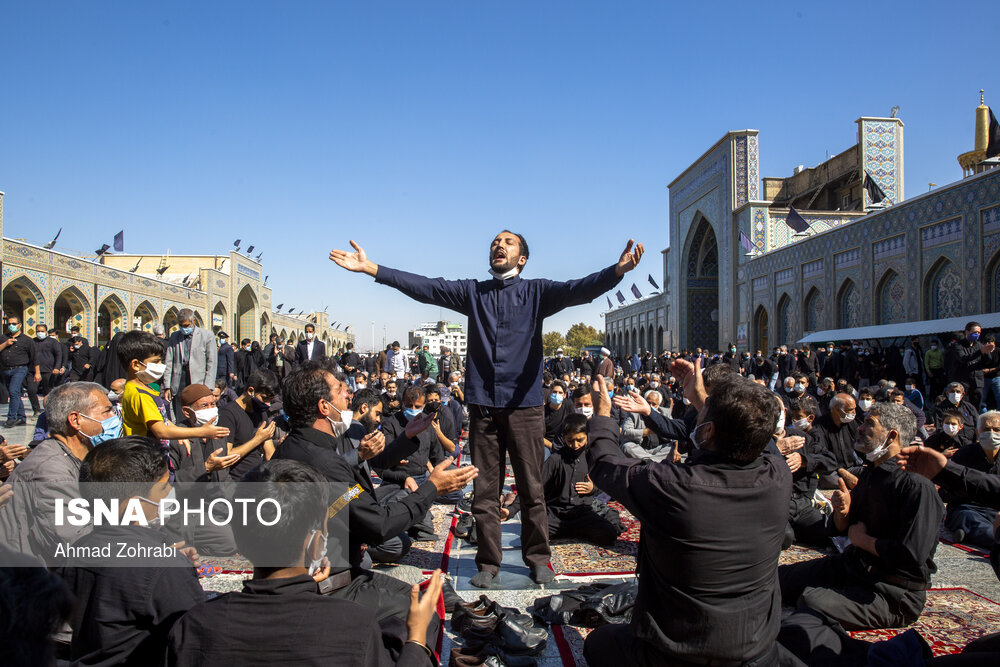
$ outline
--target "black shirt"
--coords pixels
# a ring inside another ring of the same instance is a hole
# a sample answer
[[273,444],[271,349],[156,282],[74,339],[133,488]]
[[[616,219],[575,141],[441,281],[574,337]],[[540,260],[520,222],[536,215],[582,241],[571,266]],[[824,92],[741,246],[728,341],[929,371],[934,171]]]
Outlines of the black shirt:
[[[22,333],[14,336],[14,344],[0,351],[0,365],[5,369],[28,365],[32,367],[36,365],[35,356],[35,347],[31,339]],[[12,337],[3,334],[0,338],[0,344],[4,343]]]
[[545,432],[544,437],[552,443],[552,450],[554,451],[562,446],[562,427],[565,420],[572,412],[572,404],[565,399],[559,408],[554,408],[549,401],[546,401],[544,408]]
[[585,481],[589,473],[585,449],[577,450],[564,446],[555,451],[544,462],[541,475],[547,512],[558,516],[572,510],[573,506],[589,504],[591,498],[578,495],[574,484]]
[[[393,665],[392,660],[384,647],[374,612],[354,602],[318,594],[316,582],[306,574],[293,577],[269,580],[253,579],[244,582],[242,591],[229,593],[194,607],[175,624],[169,635],[167,664],[173,666],[225,665],[270,667],[274,665],[331,665],[355,667],[371,667]],[[430,661],[427,652],[419,646],[406,643],[396,665],[429,665]]]
[[876,538],[876,556],[853,545],[848,546],[845,552],[849,560],[870,571],[874,579],[896,583],[893,579],[906,581],[917,588],[930,586],[931,574],[937,571],[933,559],[938,541],[939,529],[944,513],[944,509],[933,484],[923,476],[903,471],[893,458],[877,466],[866,463],[858,477],[858,483],[851,492],[849,524],[863,522],[869,535]]
[[700,450],[684,464],[642,462],[626,458],[618,446],[618,428],[609,418],[594,416],[587,425],[590,442],[587,455],[595,485],[625,506],[642,524],[637,565],[639,588],[631,623],[633,634],[670,656],[696,661],[745,662],[771,651],[778,634],[780,618],[780,594],[777,577],[777,564],[787,522],[792,479],[784,459],[767,453],[749,464],[740,464]]
[[[428,474],[427,462],[439,461],[443,459],[443,449],[432,428],[427,428],[416,437],[419,447],[405,459],[409,462],[404,465],[398,464],[388,468],[380,469],[376,466],[376,470],[385,482],[402,485],[407,477]],[[388,418],[382,418],[382,428],[385,434],[386,442],[391,442],[401,437],[405,437],[405,429],[408,421],[404,412],[400,411]]]
[[[231,402],[220,408],[216,426],[230,428],[230,434],[228,440],[234,448],[245,444],[252,439],[263,420],[263,414],[254,409],[252,416],[236,402]],[[235,480],[239,480],[248,472],[264,461],[264,454],[262,445],[252,450],[230,469],[230,476]]]
[[55,369],[63,367],[65,363],[64,358],[64,346],[56,339],[48,335],[44,340],[33,339],[32,344],[35,350],[35,362],[39,367],[41,372],[50,372]]
[[[168,631],[176,620],[190,608],[204,601],[204,594],[194,569],[183,556],[177,554],[175,563],[169,566],[149,567],[90,567],[85,559],[74,562],[72,567],[61,568],[58,572],[76,598],[76,614],[72,622],[71,660],[80,665],[162,665]],[[118,541],[155,548],[172,541],[154,528],[132,525],[128,526],[101,526],[75,542],[73,546],[97,546],[111,544],[114,557]]]
[[[964,446],[955,453],[951,460],[956,464],[994,476],[1000,481],[1000,455],[990,463],[982,447],[977,441]],[[960,489],[953,490],[942,487],[939,492],[943,501],[949,505],[972,504],[982,504],[969,497],[967,493]]]
[[848,468],[858,465],[860,461],[856,455],[854,447],[857,437],[858,429],[856,420],[842,423],[838,426],[830,415],[823,415],[815,420],[812,430],[830,455],[833,467],[827,470],[819,470],[820,473],[831,472],[840,467]]

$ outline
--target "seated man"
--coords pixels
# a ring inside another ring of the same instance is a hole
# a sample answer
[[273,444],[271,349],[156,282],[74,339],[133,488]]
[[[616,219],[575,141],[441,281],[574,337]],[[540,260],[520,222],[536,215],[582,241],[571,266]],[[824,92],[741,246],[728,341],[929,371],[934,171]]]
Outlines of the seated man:
[[[986,549],[991,549],[995,545],[993,523],[997,516],[997,510],[978,504],[962,491],[952,491],[942,488],[940,494],[947,507],[945,526],[952,533],[951,540],[955,542],[962,542]],[[957,464],[993,475],[1000,475],[1000,466],[997,459],[997,453],[1000,448],[1000,411],[990,411],[978,416],[978,442],[967,445],[958,450],[952,458]]]
[[[93,556],[74,556],[57,571],[76,599],[70,658],[74,664],[94,665],[103,664],[157,665],[162,663],[168,633],[173,624],[184,612],[206,599],[195,571],[186,557],[179,553],[138,559],[133,567],[111,567],[107,561],[114,559],[119,543],[146,550],[160,549],[171,544],[166,535],[154,527],[135,523],[120,526],[100,525],[74,543],[71,550],[113,546],[110,559]],[[159,441],[141,436],[130,436],[105,442],[88,453],[80,469],[81,492],[85,498],[97,496],[106,501],[118,500],[123,518],[129,501],[138,500],[147,523],[158,520],[159,501],[167,497],[171,488],[167,461]]]
[[956,410],[948,409],[941,413],[941,420],[936,431],[924,442],[927,447],[943,453],[950,458],[960,449],[965,446],[974,443],[963,427],[963,415]]
[[[250,512],[246,526],[240,520],[233,525],[239,550],[254,564],[253,578],[244,582],[242,591],[229,593],[190,609],[172,628],[168,641],[167,664],[173,666],[312,664],[379,666],[392,663],[383,641],[374,611],[351,601],[320,594],[316,579],[325,579],[322,574],[313,575],[307,565],[323,561],[327,536],[326,511],[331,500],[323,494],[325,477],[300,462],[273,460],[250,472],[238,491],[241,498],[272,499],[280,506],[282,520],[275,525],[260,524],[256,513]],[[408,638],[395,665],[432,665],[428,629],[441,588],[440,571],[436,571],[426,592],[421,598],[418,585],[411,589],[407,627]]]
[[[624,453],[632,458],[657,462],[665,460],[676,462],[680,460],[680,452],[675,439],[662,437],[645,423],[645,417],[639,413],[627,413],[623,423],[620,443]],[[663,399],[664,394],[655,389],[646,389],[643,396],[650,407],[651,412],[657,412],[666,420],[671,420],[672,399]],[[626,391],[629,395],[634,389],[634,385],[626,384]],[[666,405],[661,404],[666,400]],[[638,437],[638,443],[634,440]]]
[[894,460],[902,446],[912,442],[916,428],[912,413],[903,406],[881,401],[874,406],[859,429],[857,447],[867,460],[858,477],[857,485],[850,492],[842,479],[833,498],[832,533],[849,535],[850,544],[844,552],[812,561],[780,566],[779,571],[783,605],[811,609],[848,630],[861,630],[902,627],[914,622],[923,610],[932,572],[937,571],[933,559],[938,540],[938,530],[944,511],[933,485],[926,478],[903,471]]
[[[409,597],[409,587],[400,581],[362,568],[362,544],[377,545],[405,531],[424,515],[439,495],[464,488],[479,471],[473,466],[446,470],[452,459],[447,459],[433,470],[426,481],[400,501],[383,506],[379,504],[371,479],[356,465],[351,465],[339,452],[346,448],[342,441],[351,425],[354,413],[349,409],[346,377],[334,374],[323,362],[307,362],[299,366],[286,378],[282,392],[283,402],[292,430],[275,453],[275,458],[295,460],[312,466],[328,480],[343,487],[359,486],[362,492],[348,504],[350,540],[348,552],[349,567],[332,573],[350,572],[349,582],[330,593],[335,597],[352,600],[374,610],[379,621],[390,617],[405,618]],[[415,452],[419,445],[417,436],[430,426],[430,415],[421,415],[411,420],[398,438],[386,446],[383,453],[387,465],[392,465]]]
[[821,416],[813,422],[813,431],[831,460],[825,469],[818,470],[820,489],[837,489],[839,477],[837,470],[841,468],[848,469],[856,468],[860,463],[854,448],[854,444],[857,438],[856,407],[855,399],[848,393],[837,393],[830,401],[828,414]]
[[[733,373],[720,379],[707,401],[699,366],[679,359],[672,366],[672,373],[684,386],[684,394],[699,412],[693,436],[696,449],[685,464],[647,463],[625,458],[617,444],[617,425],[606,417],[611,411],[604,384],[599,380],[595,398],[599,411],[589,425],[590,448],[587,455],[594,483],[638,518],[644,526],[637,567],[642,574],[630,625],[603,625],[592,632],[584,643],[584,655],[589,665],[737,664],[772,665],[778,662],[780,650],[776,642],[779,627],[780,601],[775,568],[783,541],[792,481],[788,466],[780,456],[765,453],[779,418],[778,402],[770,391]],[[629,400],[617,396],[620,405]]]
[[265,460],[269,460],[274,454],[275,422],[269,418],[270,403],[277,398],[280,387],[276,376],[266,369],[252,373],[247,379],[246,386],[241,396],[219,409],[218,419],[215,423],[219,426],[227,428],[229,432],[227,454],[240,457],[230,470],[233,480],[239,480],[247,473]]
[[562,429],[563,446],[555,451],[543,464],[541,477],[544,490],[550,539],[561,538],[577,539],[603,546],[611,546],[624,529],[618,512],[591,497],[595,491],[594,483],[591,481],[584,452],[588,445],[587,424],[588,420],[582,415],[573,414],[567,418]]

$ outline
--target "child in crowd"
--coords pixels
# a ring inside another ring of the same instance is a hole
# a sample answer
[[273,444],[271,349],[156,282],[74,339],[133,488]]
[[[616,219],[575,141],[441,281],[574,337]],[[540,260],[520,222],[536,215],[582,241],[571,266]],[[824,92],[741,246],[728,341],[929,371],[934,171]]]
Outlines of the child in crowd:
[[928,447],[943,453],[949,458],[962,447],[971,443],[971,438],[963,427],[963,415],[956,410],[945,410],[943,414],[943,419],[937,430],[931,434],[924,444]]

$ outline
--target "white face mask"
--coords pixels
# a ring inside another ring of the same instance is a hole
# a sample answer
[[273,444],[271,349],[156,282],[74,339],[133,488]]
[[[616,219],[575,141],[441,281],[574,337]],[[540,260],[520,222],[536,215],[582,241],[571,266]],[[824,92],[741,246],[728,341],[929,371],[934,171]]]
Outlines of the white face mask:
[[1000,433],[992,431],[984,431],[979,434],[979,442],[984,451],[988,453],[994,452],[1000,449]]
[[166,365],[162,363],[150,363],[145,365],[145,370],[137,372],[137,377],[147,384],[156,382],[162,378],[165,372]]
[[810,422],[808,418],[804,418],[793,421],[793,426],[797,429],[803,431],[807,430],[809,428]]
[[47,333],[45,332],[36,332],[36,338],[39,340],[43,340],[47,337]]
[[499,280],[505,280],[513,277],[517,275],[520,267],[515,266],[509,270],[503,273],[497,273],[492,267],[489,271],[490,275]]
[[306,339],[311,341],[314,337],[314,333],[308,332],[306,332],[305,335]]
[[945,424],[941,427],[944,433],[950,436],[954,436],[957,435],[960,429],[959,425],[951,424]]
[[701,443],[696,439],[696,435],[699,428],[709,422],[703,422],[700,424],[696,425],[694,429],[689,433],[689,439],[697,449],[701,449],[705,443]]
[[826,390],[821,387],[819,389],[818,387],[816,392],[818,396],[822,396],[826,394]]
[[866,412],[870,410],[873,405],[874,401],[867,399],[863,399],[858,402],[858,405],[862,411]]
[[854,421],[857,415],[853,412],[849,412],[841,417],[841,421],[844,423],[848,423]]
[[580,407],[576,409],[577,413],[583,415],[589,419],[593,416],[594,407]]
[[865,454],[866,459],[870,462],[873,462],[880,458],[888,449],[889,445],[889,437],[888,434],[882,444],[869,451],[865,452],[865,445],[859,442],[855,444],[855,449],[860,452]]
[[199,410],[195,410],[194,413],[197,426],[201,426],[206,424],[218,417],[218,407],[212,407]]
[[914,385],[905,385],[905,390],[909,392],[912,392],[914,389]]
[[779,411],[779,415],[774,432],[779,433],[783,431],[786,423],[784,410],[783,409]]
[[795,384],[793,389],[794,393],[800,394],[804,393],[805,389],[806,388],[804,384],[798,383],[796,384]]
[[[326,417],[332,428],[334,436],[338,437],[345,433],[351,425],[353,418],[353,412],[350,410],[339,411],[340,419],[336,420],[330,417],[331,416]],[[331,403],[327,403],[332,407],[334,407]]]
[[107,395],[109,399],[112,403],[116,402],[120,399],[120,395],[118,393],[111,391],[109,391]]
[[949,401],[955,405],[959,405],[962,399],[963,395],[958,392],[951,392],[947,394]]
[[682,403],[685,405],[690,405],[690,401],[687,397],[683,397],[682,399]]

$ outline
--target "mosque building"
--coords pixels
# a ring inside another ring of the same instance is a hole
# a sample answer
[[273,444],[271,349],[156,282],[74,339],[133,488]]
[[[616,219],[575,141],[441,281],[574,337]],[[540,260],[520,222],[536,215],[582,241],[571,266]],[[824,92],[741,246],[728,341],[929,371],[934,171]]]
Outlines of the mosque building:
[[117,332],[138,329],[152,332],[155,326],[162,323],[167,335],[178,329],[178,311],[189,307],[194,313],[196,326],[227,332],[235,343],[246,338],[266,344],[273,332],[289,341],[304,340],[304,326],[314,324],[317,337],[333,352],[355,338],[348,325],[335,327],[326,311],[283,313],[273,306],[273,295],[260,261],[234,250],[220,255],[169,255],[103,254],[98,257],[54,251],[54,243],[39,245],[20,239],[3,238],[3,195],[0,191],[0,265],[2,269],[2,301],[4,314],[21,316],[26,335],[33,336],[37,325],[43,322],[65,339],[72,326],[79,325],[83,336],[102,346]]
[[961,330],[965,320],[978,319],[985,328],[1000,327],[1000,168],[1000,128],[981,98],[976,113],[974,149],[958,157],[964,178],[909,199],[904,197],[903,123],[898,117],[857,119],[857,144],[813,168],[796,167],[790,177],[758,177],[759,139],[757,130],[730,131],[669,184],[669,248],[662,251],[663,292],[605,311],[606,343],[617,353],[705,348],[715,352],[731,342],[741,349],[767,350],[781,344],[820,343],[850,339],[893,339]]

